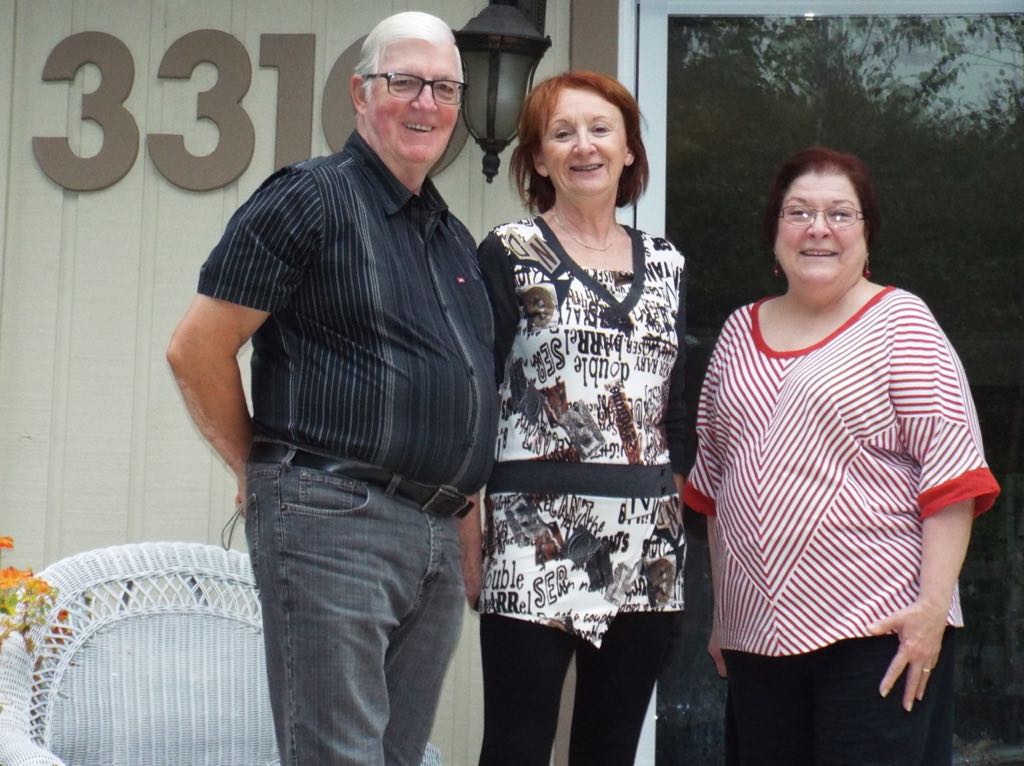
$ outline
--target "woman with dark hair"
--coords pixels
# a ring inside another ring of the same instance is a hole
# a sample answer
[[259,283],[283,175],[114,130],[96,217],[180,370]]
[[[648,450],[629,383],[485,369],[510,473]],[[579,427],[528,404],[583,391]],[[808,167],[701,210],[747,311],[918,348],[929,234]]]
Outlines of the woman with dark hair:
[[927,307],[915,295],[870,281],[869,254],[880,232],[879,210],[868,169],[856,156],[817,146],[800,151],[781,166],[771,186],[763,223],[787,291],[736,310],[725,324],[706,371],[698,413],[698,454],[685,488],[685,503],[708,516],[716,610],[709,649],[721,676],[727,676],[734,727],[729,756],[744,766],[850,764],[937,766],[952,763],[954,628],[963,624],[956,582],[966,553],[973,518],[991,506],[1000,490],[985,461],[974,405],[960,360]]
[[632,764],[652,689],[683,602],[682,579],[685,550],[679,495],[683,458],[684,258],[667,240],[616,223],[615,207],[631,204],[642,194],[649,176],[636,101],[620,83],[597,73],[573,72],[549,79],[532,90],[524,107],[510,171],[525,204],[540,215],[498,226],[478,248],[494,312],[500,412],[497,465],[487,485],[483,587],[480,600],[485,722],[481,764],[549,764],[564,677],[571,658],[576,657],[576,691],[569,760],[577,764]]

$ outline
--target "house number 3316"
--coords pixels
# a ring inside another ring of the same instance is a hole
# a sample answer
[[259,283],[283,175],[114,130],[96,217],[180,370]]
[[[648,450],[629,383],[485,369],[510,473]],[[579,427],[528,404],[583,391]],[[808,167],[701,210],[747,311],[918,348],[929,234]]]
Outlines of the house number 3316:
[[[198,94],[196,117],[213,122],[220,135],[211,153],[199,157],[187,151],[182,134],[148,133],[146,139],[147,150],[158,171],[170,182],[185,189],[202,191],[223,187],[238,178],[250,164],[254,149],[254,125],[241,103],[250,86],[252,69],[247,51],[238,39],[222,31],[203,29],[186,34],[170,44],[159,65],[158,78],[188,80],[199,63],[210,63],[218,70],[214,86]],[[139,127],[125,105],[133,86],[135,67],[131,53],[120,39],[101,32],[83,32],[63,39],[49,54],[41,77],[45,81],[73,81],[79,68],[91,62],[100,70],[99,87],[81,97],[81,119],[94,121],[104,134],[99,152],[87,158],[73,153],[67,137],[33,137],[33,151],[43,172],[59,186],[76,191],[92,191],[109,187],[125,176],[134,164],[139,150]],[[310,156],[312,125],[315,40],[314,34],[263,34],[260,38],[260,66],[278,69],[276,115],[275,168]],[[354,123],[348,98],[348,80],[358,56],[359,40],[339,56],[325,84],[321,118],[326,141],[334,152],[342,146]]]

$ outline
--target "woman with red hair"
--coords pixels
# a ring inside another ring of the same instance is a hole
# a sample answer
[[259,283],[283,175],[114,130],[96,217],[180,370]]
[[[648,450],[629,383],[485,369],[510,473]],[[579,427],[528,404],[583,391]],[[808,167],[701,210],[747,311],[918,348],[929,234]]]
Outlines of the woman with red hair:
[[570,660],[575,656],[577,677],[569,762],[576,764],[632,765],[650,695],[683,602],[682,581],[685,547],[679,498],[683,460],[684,258],[669,241],[615,222],[615,208],[636,202],[649,178],[636,101],[619,82],[594,72],[571,72],[543,81],[527,96],[510,170],[523,200],[538,215],[496,227],[478,249],[494,312],[500,415],[496,468],[487,484],[483,587],[479,604],[486,722],[480,764],[549,764],[563,681]]

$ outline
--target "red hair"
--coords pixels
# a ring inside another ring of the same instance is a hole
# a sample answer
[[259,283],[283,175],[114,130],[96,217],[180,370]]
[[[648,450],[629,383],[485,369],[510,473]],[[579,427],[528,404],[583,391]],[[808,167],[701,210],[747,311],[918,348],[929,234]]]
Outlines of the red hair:
[[510,175],[522,200],[530,210],[544,212],[554,205],[556,191],[550,179],[537,172],[533,158],[539,154],[548,121],[563,90],[572,89],[587,90],[595,93],[619,109],[625,125],[627,147],[635,159],[631,165],[624,167],[619,181],[615,204],[619,207],[635,203],[646,189],[649,179],[649,166],[641,135],[641,114],[636,100],[620,82],[600,73],[589,71],[573,71],[554,76],[537,85],[527,97],[521,114],[517,132],[518,142],[510,160]]

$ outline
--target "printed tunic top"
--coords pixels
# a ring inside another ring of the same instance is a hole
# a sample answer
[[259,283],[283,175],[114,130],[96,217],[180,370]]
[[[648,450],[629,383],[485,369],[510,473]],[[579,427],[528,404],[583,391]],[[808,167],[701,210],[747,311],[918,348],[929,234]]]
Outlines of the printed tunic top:
[[[708,366],[698,409],[698,455],[685,489],[685,502],[697,511],[715,515],[716,605],[722,648],[775,656],[804,653],[847,638],[868,636],[868,625],[912,603],[918,595],[922,544],[922,519],[955,502],[975,497],[977,514],[991,507],[999,489],[985,461],[976,413],[960,360],[922,300],[902,290],[885,288],[833,334],[808,349],[777,353],[762,340],[758,318],[760,302],[740,309],[727,320]],[[951,625],[963,625],[959,597],[955,592],[948,619]]]
[[570,259],[544,220],[536,217],[497,227],[479,247],[480,265],[494,308],[500,409],[495,471],[488,483],[485,507],[485,571],[480,610],[564,628],[598,645],[617,611],[681,609],[685,550],[680,504],[671,473],[682,471],[684,422],[683,381],[685,292],[683,256],[667,241],[627,228],[633,243],[633,272],[624,273],[584,269]]

